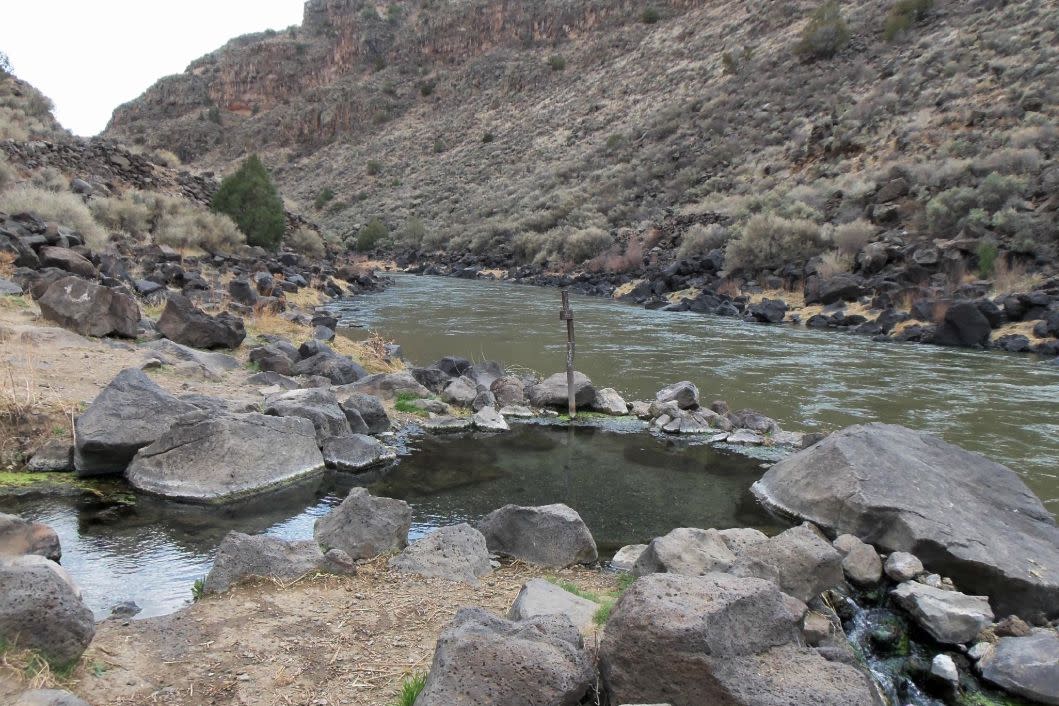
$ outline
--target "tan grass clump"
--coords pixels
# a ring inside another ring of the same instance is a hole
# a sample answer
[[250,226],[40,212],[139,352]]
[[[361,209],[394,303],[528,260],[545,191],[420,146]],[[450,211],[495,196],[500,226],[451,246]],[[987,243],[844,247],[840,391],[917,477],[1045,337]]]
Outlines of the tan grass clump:
[[1007,258],[1001,257],[996,260],[994,267],[993,285],[992,296],[1006,294],[1032,291],[1044,280],[1039,273],[1030,273],[1022,262],[1012,262]]
[[91,212],[81,197],[69,192],[55,192],[33,186],[23,185],[0,192],[0,210],[9,213],[32,212],[47,221],[52,221],[71,228],[80,233],[92,249],[100,249],[107,241],[107,234],[94,219]]

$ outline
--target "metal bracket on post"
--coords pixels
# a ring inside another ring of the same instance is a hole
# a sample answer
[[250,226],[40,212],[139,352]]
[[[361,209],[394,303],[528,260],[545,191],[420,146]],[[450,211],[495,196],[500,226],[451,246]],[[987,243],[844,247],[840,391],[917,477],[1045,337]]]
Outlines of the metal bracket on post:
[[576,408],[574,384],[574,360],[575,350],[574,319],[569,300],[569,291],[563,287],[561,291],[561,309],[559,317],[561,321],[565,321],[567,330],[567,348],[566,365],[568,392],[568,410],[571,420],[576,416]]

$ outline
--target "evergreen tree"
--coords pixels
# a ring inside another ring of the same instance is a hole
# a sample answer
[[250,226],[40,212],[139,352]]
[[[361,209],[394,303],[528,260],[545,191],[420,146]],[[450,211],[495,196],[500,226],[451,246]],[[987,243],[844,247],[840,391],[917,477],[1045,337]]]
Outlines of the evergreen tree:
[[237,171],[223,180],[212,201],[212,210],[229,215],[246,236],[248,243],[274,250],[279,247],[285,228],[285,215],[282,202],[266,169],[256,154],[247,158]]

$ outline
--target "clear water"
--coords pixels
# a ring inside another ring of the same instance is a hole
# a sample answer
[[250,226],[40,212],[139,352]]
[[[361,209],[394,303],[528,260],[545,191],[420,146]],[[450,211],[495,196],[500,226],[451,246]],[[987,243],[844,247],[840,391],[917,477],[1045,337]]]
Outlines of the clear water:
[[[605,299],[572,295],[577,339],[577,367],[601,385],[614,387],[632,398],[650,399],[663,384],[683,379],[695,381],[705,399],[727,399],[734,409],[750,407],[763,411],[789,429],[828,431],[867,421],[883,421],[935,432],[949,441],[990,457],[1016,470],[1053,513],[1059,512],[1059,365],[1043,364],[1023,355],[952,349],[916,344],[875,343],[867,337],[783,326],[765,326],[712,316],[654,311]],[[558,290],[496,282],[396,275],[396,284],[381,294],[350,299],[332,305],[348,325],[379,332],[401,343],[410,362],[426,365],[445,355],[495,360],[549,374],[565,368],[565,326],[558,318]]]
[[0,510],[50,524],[60,535],[64,564],[81,587],[86,601],[101,619],[119,602],[131,599],[144,609],[139,618],[171,612],[190,601],[192,583],[208,573],[219,541],[231,530],[302,539],[312,537],[314,521],[342,500],[354,484],[366,484],[372,492],[407,500],[414,510],[411,538],[416,539],[435,527],[476,520],[505,503],[531,504],[566,503],[581,513],[605,556],[624,544],[646,541],[677,526],[719,527],[753,526],[772,533],[780,527],[755,504],[748,487],[762,474],[762,461],[722,450],[626,429],[619,423],[611,428],[519,425],[503,435],[415,436],[406,441],[397,465],[366,477],[332,473],[252,501],[217,507],[185,505],[122,492],[83,497],[0,501]]

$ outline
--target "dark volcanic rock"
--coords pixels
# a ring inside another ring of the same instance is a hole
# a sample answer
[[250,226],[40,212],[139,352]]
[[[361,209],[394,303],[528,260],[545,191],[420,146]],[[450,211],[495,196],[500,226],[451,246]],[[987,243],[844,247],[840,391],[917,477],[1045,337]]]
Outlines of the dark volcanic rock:
[[157,324],[158,330],[169,339],[188,346],[207,349],[222,348],[235,349],[241,344],[246,334],[242,319],[223,312],[215,316],[210,315],[195,307],[187,297],[174,293],[169,296],[165,309]]
[[949,307],[942,323],[937,329],[932,337],[931,342],[937,345],[967,347],[983,347],[987,345],[992,328],[988,319],[973,302],[959,302]]
[[589,530],[577,512],[562,503],[536,507],[507,505],[490,513],[478,523],[478,528],[486,538],[490,550],[505,555],[531,563],[556,568],[561,568],[579,563],[584,564],[595,562],[598,558],[595,542]]
[[849,427],[774,465],[753,487],[754,494],[765,504],[786,515],[808,520],[836,534],[851,533],[885,552],[904,551],[918,556],[930,570],[950,577],[964,590],[988,596],[999,615],[1014,614],[1031,619],[1059,615],[1059,532],[1050,513],[1012,470],[929,435],[898,426],[874,423]]
[[133,298],[104,286],[73,276],[67,276],[52,283],[38,301],[43,317],[79,334],[89,336],[100,336],[115,335],[131,338],[136,338],[141,313]]

